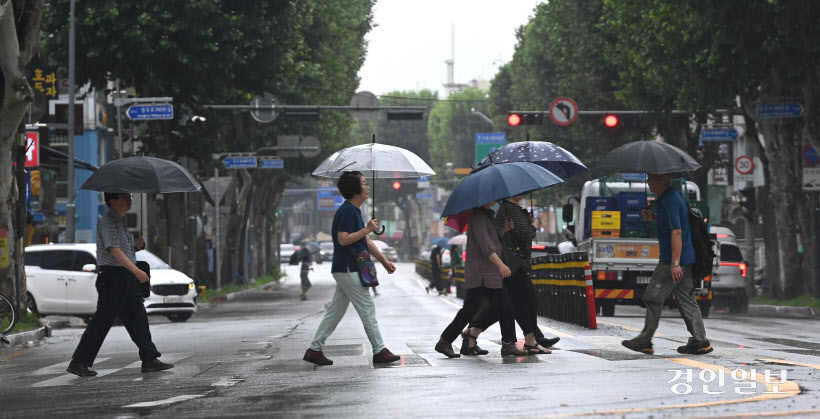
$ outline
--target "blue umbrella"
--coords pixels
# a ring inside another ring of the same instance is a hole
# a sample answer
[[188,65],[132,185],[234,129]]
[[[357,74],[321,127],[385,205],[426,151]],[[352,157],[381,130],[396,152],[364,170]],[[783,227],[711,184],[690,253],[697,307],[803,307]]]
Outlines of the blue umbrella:
[[443,248],[449,248],[448,242],[449,238],[438,236],[439,237],[434,237],[430,239],[431,243]]
[[561,178],[566,179],[573,175],[588,169],[579,159],[570,152],[563,148],[550,142],[540,141],[525,141],[507,144],[487,156],[473,169],[472,173],[480,171],[493,164],[516,162],[527,162],[534,163],[548,170]]
[[565,181],[548,170],[535,164],[526,162],[514,162],[512,163],[491,165],[464,178],[455,188],[449,198],[441,215],[445,217],[460,213],[493,201],[524,194],[548,187]]

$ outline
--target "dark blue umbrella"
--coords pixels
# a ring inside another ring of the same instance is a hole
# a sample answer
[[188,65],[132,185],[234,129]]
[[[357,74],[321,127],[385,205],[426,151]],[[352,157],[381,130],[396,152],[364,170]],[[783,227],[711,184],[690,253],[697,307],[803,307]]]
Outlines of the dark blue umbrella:
[[442,213],[442,217],[446,217],[461,213],[490,202],[536,191],[565,181],[548,170],[535,164],[526,162],[514,162],[512,163],[491,165],[462,179],[454,189],[448,200]]
[[449,248],[448,242],[450,238],[438,236],[430,239],[431,243],[443,248]]
[[507,144],[487,156],[475,167],[471,173],[480,171],[493,164],[516,162],[527,162],[534,163],[548,170],[561,178],[566,179],[573,175],[588,169],[578,158],[564,148],[549,142],[541,141],[526,141]]

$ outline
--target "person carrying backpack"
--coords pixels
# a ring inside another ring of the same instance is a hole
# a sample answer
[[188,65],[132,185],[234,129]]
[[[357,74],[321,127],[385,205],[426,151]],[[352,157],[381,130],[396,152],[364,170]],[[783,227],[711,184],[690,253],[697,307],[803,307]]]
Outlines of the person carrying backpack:
[[658,196],[657,214],[645,209],[641,213],[644,221],[658,223],[658,238],[660,250],[659,262],[643,295],[642,299],[646,305],[645,326],[638,336],[630,340],[623,340],[622,345],[631,350],[647,354],[653,354],[652,338],[658,326],[664,301],[673,293],[678,304],[678,308],[691,336],[686,345],[677,348],[678,353],[699,355],[712,352],[713,348],[707,338],[701,313],[694,295],[693,270],[696,258],[692,240],[689,219],[689,208],[680,192],[672,187],[669,174],[648,174],[649,189]]

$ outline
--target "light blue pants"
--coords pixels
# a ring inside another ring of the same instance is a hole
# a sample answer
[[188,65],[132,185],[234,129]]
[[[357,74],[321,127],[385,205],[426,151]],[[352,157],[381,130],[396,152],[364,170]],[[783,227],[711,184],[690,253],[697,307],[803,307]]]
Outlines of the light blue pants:
[[373,300],[368,289],[362,286],[357,272],[334,272],[332,275],[337,284],[335,292],[327,311],[322,320],[311,344],[310,349],[316,351],[322,350],[326,340],[333,332],[345,314],[350,303],[352,303],[362,322],[366,334],[372,346],[373,354],[377,354],[385,347],[379,329]]

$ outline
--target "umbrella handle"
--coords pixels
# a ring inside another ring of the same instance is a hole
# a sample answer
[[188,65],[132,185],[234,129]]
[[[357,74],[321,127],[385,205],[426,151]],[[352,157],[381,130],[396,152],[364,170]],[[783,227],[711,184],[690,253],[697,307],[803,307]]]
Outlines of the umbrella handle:
[[383,224],[380,229],[373,232],[375,234],[380,236],[380,235],[384,234],[385,230],[385,226]]

